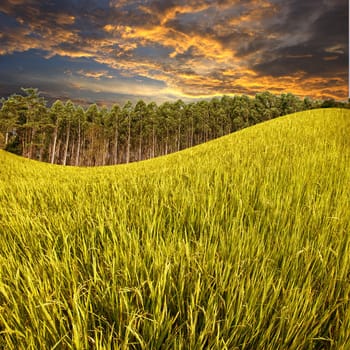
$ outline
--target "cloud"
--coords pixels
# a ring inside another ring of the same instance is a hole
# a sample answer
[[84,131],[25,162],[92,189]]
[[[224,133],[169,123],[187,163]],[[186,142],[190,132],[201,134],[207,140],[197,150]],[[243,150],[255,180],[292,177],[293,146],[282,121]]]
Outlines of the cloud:
[[[113,80],[116,74],[128,78],[143,77],[164,84],[161,93],[182,96],[208,96],[233,93],[253,93],[267,89],[275,91],[290,91],[298,94],[318,97],[329,96],[340,98],[347,96],[347,64],[348,60],[347,39],[347,0],[311,0],[307,1],[293,0],[206,0],[199,2],[195,0],[161,1],[122,0],[58,1],[43,2],[36,0],[3,0],[0,5],[0,55],[4,56],[33,49],[40,50],[48,60],[58,56],[74,60],[88,57],[105,66],[104,70],[94,70],[77,69],[70,78],[91,79],[85,82],[87,88],[96,89],[99,81]],[[118,88],[108,84],[102,90],[110,89],[114,94]],[[127,84],[121,90],[126,93]],[[142,90],[149,94],[144,86]]]
[[81,69],[77,71],[77,74],[84,77],[99,80],[102,78],[111,79],[113,79],[113,75],[110,74],[107,70],[97,71],[86,71],[82,69]]
[[[310,80],[310,92],[314,86],[311,82],[319,82],[318,91],[313,92],[317,96],[322,96],[322,90],[326,94],[330,95],[331,87],[327,82],[336,80],[342,87],[335,86],[335,91],[332,96],[336,98],[338,93],[341,92],[338,96],[344,98],[347,94],[346,84],[347,78],[348,55],[347,48],[347,14],[348,10],[346,1],[340,1],[336,4],[324,1],[323,7],[315,7],[320,2],[316,1],[305,2],[301,5],[293,0],[290,4],[287,16],[285,20],[285,26],[279,25],[278,28],[274,25],[272,28],[278,29],[284,39],[267,53],[262,54],[260,61],[252,65],[253,69],[261,76],[282,77],[290,75],[296,75],[301,71],[305,79]],[[305,23],[309,23],[307,33],[304,37],[299,35],[297,28],[305,28]]]

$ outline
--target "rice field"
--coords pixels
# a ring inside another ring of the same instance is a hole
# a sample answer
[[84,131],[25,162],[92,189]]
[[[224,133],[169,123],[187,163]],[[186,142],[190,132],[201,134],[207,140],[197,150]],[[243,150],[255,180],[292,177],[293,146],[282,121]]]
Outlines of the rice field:
[[273,120],[175,154],[138,163],[107,167],[85,168],[66,167],[35,162],[0,151],[0,349],[308,349],[350,349],[350,110],[324,109],[302,112]]

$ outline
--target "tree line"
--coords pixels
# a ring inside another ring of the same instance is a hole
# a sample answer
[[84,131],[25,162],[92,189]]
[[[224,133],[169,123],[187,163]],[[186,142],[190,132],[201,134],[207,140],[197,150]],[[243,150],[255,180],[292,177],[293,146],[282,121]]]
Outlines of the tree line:
[[322,101],[315,101],[308,98],[301,99],[291,93],[276,95],[266,92],[258,93],[254,98],[245,95],[227,96],[185,104],[181,99],[175,102],[166,102],[159,105],[153,102],[147,103],[141,100],[134,104],[129,101],[122,106],[115,104],[110,108],[102,107],[92,104],[84,108],[69,101],[56,100],[50,107],[36,88],[22,89],[23,94],[15,94],[1,100],[0,119],[0,146],[8,151],[25,157],[55,164],[82,166],[110,165],[143,160],[175,152],[216,138],[258,123],[294,112],[315,108],[347,105],[332,100]]

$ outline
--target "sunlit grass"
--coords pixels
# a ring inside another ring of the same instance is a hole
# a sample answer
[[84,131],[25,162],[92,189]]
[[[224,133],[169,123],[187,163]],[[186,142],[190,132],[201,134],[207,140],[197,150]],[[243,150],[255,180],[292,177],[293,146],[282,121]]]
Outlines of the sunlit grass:
[[11,349],[301,349],[350,349],[350,111],[331,109],[304,112],[274,120],[175,154],[143,162],[113,167],[81,168],[54,166],[36,162],[0,152],[0,348]]

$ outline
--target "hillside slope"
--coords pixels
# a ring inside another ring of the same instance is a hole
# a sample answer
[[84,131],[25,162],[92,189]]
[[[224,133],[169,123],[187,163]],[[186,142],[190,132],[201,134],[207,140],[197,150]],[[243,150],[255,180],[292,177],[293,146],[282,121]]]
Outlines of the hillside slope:
[[350,110],[328,109],[302,112],[267,122],[181,152],[143,162],[110,167],[80,168],[47,165],[0,152],[0,232],[2,239],[0,250],[0,347],[18,349],[74,348],[187,349],[348,349],[350,343]]

